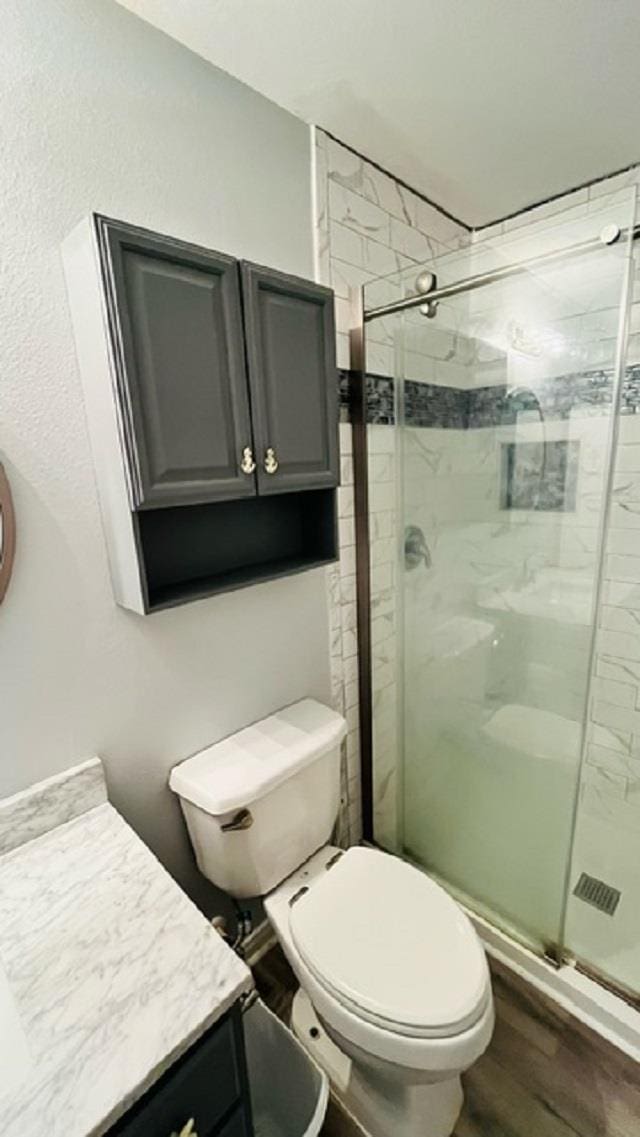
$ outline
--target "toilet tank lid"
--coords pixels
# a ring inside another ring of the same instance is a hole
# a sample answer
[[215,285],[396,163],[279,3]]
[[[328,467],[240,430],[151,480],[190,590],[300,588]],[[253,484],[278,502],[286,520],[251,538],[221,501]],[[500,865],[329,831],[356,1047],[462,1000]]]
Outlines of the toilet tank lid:
[[342,716],[314,699],[306,698],[280,710],[269,716],[206,748],[173,768],[169,780],[170,788],[181,797],[213,815],[221,815],[249,806],[288,778],[338,745],[346,733],[346,722]]

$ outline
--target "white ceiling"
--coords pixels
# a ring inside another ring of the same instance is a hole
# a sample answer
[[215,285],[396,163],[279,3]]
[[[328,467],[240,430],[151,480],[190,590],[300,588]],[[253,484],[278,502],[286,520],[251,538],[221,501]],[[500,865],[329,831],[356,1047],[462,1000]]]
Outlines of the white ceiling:
[[636,0],[119,0],[123,4],[209,60],[304,119],[320,125],[469,224],[483,224],[640,160],[640,3]]

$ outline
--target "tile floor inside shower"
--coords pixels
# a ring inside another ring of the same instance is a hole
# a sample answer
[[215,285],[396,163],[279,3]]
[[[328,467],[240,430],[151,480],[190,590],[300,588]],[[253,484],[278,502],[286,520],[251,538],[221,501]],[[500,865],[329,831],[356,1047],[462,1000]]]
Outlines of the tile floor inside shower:
[[[571,889],[567,913],[566,940],[574,954],[594,971],[615,977],[616,982],[637,997],[640,932],[640,905],[637,899],[640,895],[640,828],[617,826],[615,842],[611,840],[611,820],[585,815],[579,820],[572,862]],[[613,885],[620,893],[620,898],[612,916],[575,897],[573,892],[582,872]]]

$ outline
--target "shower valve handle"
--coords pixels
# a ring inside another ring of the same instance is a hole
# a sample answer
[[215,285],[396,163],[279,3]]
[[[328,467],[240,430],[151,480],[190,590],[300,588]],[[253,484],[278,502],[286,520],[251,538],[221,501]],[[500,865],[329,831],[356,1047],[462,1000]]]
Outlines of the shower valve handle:
[[405,528],[404,549],[405,568],[409,571],[413,569],[423,562],[426,568],[432,567],[432,558],[424,533],[420,527],[414,525],[410,525]]

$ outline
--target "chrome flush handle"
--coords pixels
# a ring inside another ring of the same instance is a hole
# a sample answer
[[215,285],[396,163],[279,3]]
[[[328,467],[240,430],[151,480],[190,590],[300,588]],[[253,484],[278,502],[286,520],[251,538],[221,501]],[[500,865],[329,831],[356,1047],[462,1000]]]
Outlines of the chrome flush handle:
[[266,473],[272,475],[277,471],[279,464],[274,449],[270,447],[266,450],[264,465]]
[[222,832],[232,832],[241,830],[245,830],[251,827],[253,823],[253,817],[249,809],[245,808],[241,808],[228,822],[223,823],[220,827]]
[[243,449],[241,462],[240,463],[240,468],[243,473],[248,475],[253,473],[257,467],[253,457],[253,453],[251,447],[248,446]]

